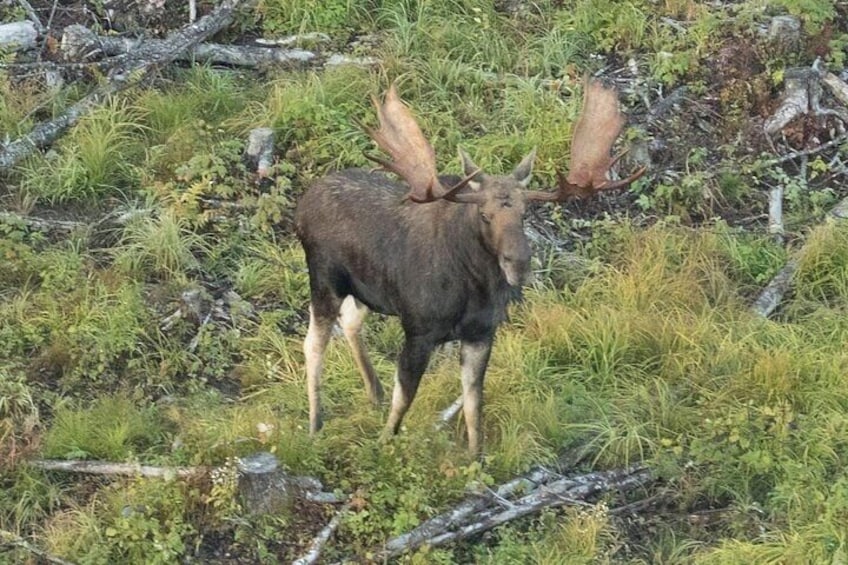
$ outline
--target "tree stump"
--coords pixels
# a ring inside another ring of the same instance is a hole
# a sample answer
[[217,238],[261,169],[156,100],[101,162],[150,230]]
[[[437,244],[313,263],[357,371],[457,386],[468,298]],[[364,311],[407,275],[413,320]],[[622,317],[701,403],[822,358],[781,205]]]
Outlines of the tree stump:
[[252,515],[275,514],[290,508],[294,496],[297,489],[284,471],[280,468],[278,460],[273,454],[266,452],[262,452],[240,459],[238,465],[239,473],[238,490],[245,512]]
[[273,162],[274,142],[275,144],[274,131],[272,128],[262,127],[251,130],[249,135],[248,142],[244,157],[247,164],[263,178],[267,177],[270,173]]

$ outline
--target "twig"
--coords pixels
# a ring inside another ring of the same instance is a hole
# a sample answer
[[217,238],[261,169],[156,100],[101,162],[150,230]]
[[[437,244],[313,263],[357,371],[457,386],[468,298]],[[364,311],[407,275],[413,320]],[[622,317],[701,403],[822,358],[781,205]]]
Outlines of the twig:
[[11,532],[4,530],[0,530],[0,546],[11,546],[20,548],[50,563],[62,565],[74,565],[74,563],[53,555],[35,546],[19,536]]
[[311,565],[318,562],[322,549],[338,527],[350,508],[350,504],[346,504],[337,511],[331,520],[313,539],[308,550],[304,555],[293,561],[293,565]]

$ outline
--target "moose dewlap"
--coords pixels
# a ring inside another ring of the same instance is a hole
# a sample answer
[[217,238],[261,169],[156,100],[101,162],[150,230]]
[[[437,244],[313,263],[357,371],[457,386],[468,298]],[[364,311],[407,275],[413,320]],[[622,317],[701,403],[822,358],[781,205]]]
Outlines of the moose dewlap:
[[527,191],[536,150],[531,151],[508,176],[487,175],[460,149],[464,178],[438,175],[434,151],[392,85],[382,105],[375,99],[380,128],[365,130],[391,159],[369,157],[402,179],[401,183],[382,173],[351,168],[317,180],[300,199],[296,212],[296,231],[305,251],[310,283],[310,321],[304,344],[311,433],[322,427],[319,391],[324,355],[335,321],[339,322],[373,404],[380,404],[384,393],[361,338],[361,329],[368,311],[398,316],[406,339],[398,359],[390,411],[383,435],[395,435],[413,400],[433,349],[444,342],[459,340],[464,413],[470,453],[480,454],[482,438],[482,397],[483,383],[496,329],[504,319],[512,287],[521,286],[529,271],[531,249],[524,231],[524,214],[529,201],[562,201],[571,197],[586,197],[598,191],[625,186],[643,174],[643,169],[620,181],[610,182],[605,177],[614,161],[609,152],[623,125],[616,92],[595,81],[585,84],[583,110],[575,128],[568,176],[562,175],[556,192]]

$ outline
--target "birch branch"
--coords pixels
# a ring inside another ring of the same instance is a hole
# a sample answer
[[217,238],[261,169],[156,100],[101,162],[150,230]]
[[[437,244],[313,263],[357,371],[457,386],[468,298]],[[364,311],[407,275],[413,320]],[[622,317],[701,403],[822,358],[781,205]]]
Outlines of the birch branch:
[[74,460],[34,460],[29,463],[37,468],[48,471],[61,471],[88,474],[121,476],[159,478],[190,478],[202,476],[209,472],[210,468],[205,466],[185,467],[165,467],[145,465],[134,463],[121,463],[102,461]]
[[[650,472],[645,467],[637,466],[625,470],[593,473],[575,477],[565,477],[546,469],[539,468],[527,475],[504,484],[487,497],[480,497],[466,501],[451,510],[424,522],[412,531],[392,539],[387,542],[379,557],[385,559],[396,556],[426,544],[432,546],[442,545],[463,539],[510,521],[537,512],[541,509],[580,503],[592,495],[613,490],[626,491],[646,484],[652,480]],[[508,499],[519,491],[530,491],[513,502]]]

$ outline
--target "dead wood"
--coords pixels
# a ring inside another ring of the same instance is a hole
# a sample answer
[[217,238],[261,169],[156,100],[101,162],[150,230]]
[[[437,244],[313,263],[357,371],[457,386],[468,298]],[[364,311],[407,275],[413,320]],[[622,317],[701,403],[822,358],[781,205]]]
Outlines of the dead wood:
[[270,173],[273,162],[273,157],[275,138],[273,128],[262,127],[251,130],[245,152],[245,159],[250,167],[262,178],[268,177]]
[[[171,467],[144,465],[137,463],[125,463],[102,461],[74,460],[48,460],[39,459],[28,462],[34,467],[47,471],[56,471],[111,476],[141,477],[167,479],[193,479],[205,477],[217,472],[226,471],[221,467],[203,466]],[[239,493],[243,496],[250,497],[261,491],[266,496],[277,496],[271,490],[278,482],[278,474],[283,472],[278,468],[277,460],[272,454],[261,452],[238,460],[238,471],[241,477],[246,474],[253,476],[245,482],[239,481]],[[312,502],[331,504],[340,503],[343,499],[333,493],[322,491],[323,485],[314,477],[285,475],[284,496],[296,496]]]
[[[425,522],[410,532],[389,540],[383,549],[377,552],[378,559],[387,559],[415,549],[423,545],[434,547],[465,539],[513,520],[536,513],[545,508],[552,508],[572,504],[585,504],[596,495],[610,491],[627,492],[646,485],[653,480],[651,472],[643,466],[636,466],[623,470],[591,473],[567,478],[546,469],[538,469],[524,477],[509,482],[483,496],[476,496],[451,510]],[[523,496],[510,499],[515,493],[524,492]]]
[[318,562],[323,548],[338,527],[350,508],[348,503],[336,512],[330,521],[313,539],[307,551],[304,555],[293,561],[293,565],[311,565]]
[[3,24],[0,24],[0,51],[20,51],[32,49],[36,47],[38,37],[39,33],[34,23],[30,21],[21,21]]
[[41,22],[36,12],[30,3],[26,0],[17,0],[19,5],[22,7],[27,15],[27,18],[32,22],[36,29],[39,35],[43,35],[46,30],[45,26]]
[[233,13],[242,0],[224,0],[217,8],[197,21],[173,33],[154,49],[144,44],[131,54],[120,59],[109,73],[107,82],[69,108],[56,119],[38,124],[31,132],[7,144],[0,152],[0,171],[8,170],[21,160],[37,150],[49,145],[70,127],[112,95],[125,89],[143,82],[152,72],[169,63],[195,45],[229,25],[233,18]]
[[273,514],[290,507],[293,500],[295,485],[291,482],[289,477],[280,467],[277,458],[269,452],[261,452],[238,460],[238,488],[243,507],[248,514],[255,515]]
[[[802,247],[795,257],[789,260],[767,285],[760,294],[752,306],[752,310],[755,314],[767,318],[776,310],[791,287],[793,279],[806,249]],[[848,198],[843,198],[828,214],[826,219],[839,220],[848,219]]]
[[11,532],[0,530],[0,547],[6,546],[19,548],[31,554],[44,561],[60,565],[74,565],[73,562],[68,561],[57,556],[51,554],[41,549],[27,541],[23,538]]
[[438,419],[434,427],[437,431],[444,429],[451,420],[456,417],[462,408],[463,404],[463,397],[459,396],[450,406],[440,412]]
[[808,113],[811,107],[810,94],[811,84],[818,79],[818,74],[808,68],[792,73],[786,73],[784,92],[780,106],[764,124],[764,130],[766,134],[773,135],[777,133],[797,117]]
[[[318,56],[313,52],[294,48],[272,48],[248,45],[229,45],[214,43],[200,43],[174,55],[174,60],[252,67],[276,65],[291,66],[309,62]],[[65,28],[61,42],[61,49],[66,59],[73,61],[88,61],[103,57],[132,54],[141,49],[165,53],[169,50],[168,40],[144,39],[122,36],[109,36],[99,35],[82,25],[71,25]]]
[[40,218],[28,216],[23,216],[10,212],[0,212],[0,223],[25,226],[26,228],[46,232],[51,232],[55,231],[62,232],[71,232],[88,227],[86,223],[72,221],[56,220]]
[[848,112],[843,108],[826,108],[821,104],[822,85],[828,86],[835,98],[844,104],[848,104],[848,86],[832,73],[827,73],[822,67],[821,61],[817,59],[810,68],[792,69],[786,72],[784,92],[781,104],[770,118],[765,121],[764,126],[765,133],[770,136],[776,134],[797,117],[808,114],[816,116],[824,116],[831,115],[835,116],[844,122],[848,122]]
[[205,466],[185,467],[166,467],[143,465],[135,463],[121,463],[101,461],[75,460],[34,460],[29,463],[36,468],[48,471],[59,471],[89,474],[119,476],[139,476],[153,478],[191,478],[206,475],[211,469]]
[[822,80],[823,84],[829,88],[834,97],[838,99],[844,105],[848,106],[848,85],[838,77],[832,73],[826,73]]

